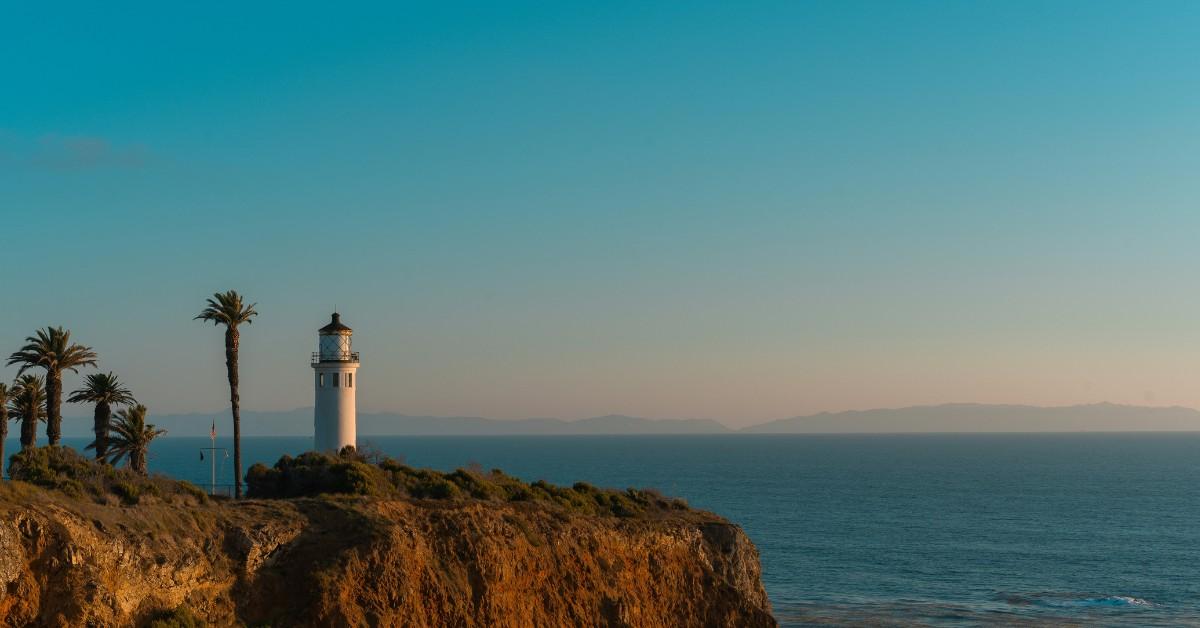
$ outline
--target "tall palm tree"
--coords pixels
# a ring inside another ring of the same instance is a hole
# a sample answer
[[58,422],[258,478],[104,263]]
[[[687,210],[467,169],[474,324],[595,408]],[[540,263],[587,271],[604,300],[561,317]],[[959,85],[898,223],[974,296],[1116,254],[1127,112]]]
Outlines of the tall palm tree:
[[130,405],[136,402],[129,389],[125,387],[113,373],[95,373],[87,376],[84,387],[71,393],[67,400],[71,403],[94,403],[94,428],[95,440],[87,447],[95,450],[95,459],[99,461],[105,460],[108,436],[112,413],[112,405]]
[[242,468],[240,442],[240,408],[238,358],[240,335],[239,328],[241,324],[252,324],[252,318],[258,314],[254,309],[256,304],[244,305],[242,296],[233,290],[222,293],[217,293],[207,300],[207,307],[194,319],[212,322],[215,325],[225,325],[225,347],[227,374],[230,390],[230,398],[233,423],[235,480],[235,497],[240,499],[242,495]]
[[114,465],[124,458],[128,458],[128,465],[133,471],[142,475],[147,475],[147,456],[150,443],[157,437],[166,433],[164,429],[156,429],[154,425],[145,423],[147,409],[145,405],[138,404],[118,411],[112,427],[113,432],[110,441],[110,446],[106,454],[109,462]]
[[96,352],[89,347],[70,342],[71,332],[60,327],[47,327],[26,338],[27,344],[18,351],[10,355],[7,365],[21,364],[18,376],[30,368],[39,367],[46,370],[45,384],[47,433],[49,444],[58,445],[61,437],[62,374],[66,369],[76,373],[81,366],[95,366],[97,358]]
[[10,418],[21,421],[20,440],[22,451],[34,448],[36,444],[37,423],[46,419],[45,403],[47,398],[44,387],[44,381],[41,376],[30,374],[25,374],[18,377],[14,383],[11,393],[12,397],[9,406]]
[[12,399],[15,389],[9,387],[0,381],[0,470],[3,469],[5,441],[8,435],[8,425],[9,413],[8,404]]

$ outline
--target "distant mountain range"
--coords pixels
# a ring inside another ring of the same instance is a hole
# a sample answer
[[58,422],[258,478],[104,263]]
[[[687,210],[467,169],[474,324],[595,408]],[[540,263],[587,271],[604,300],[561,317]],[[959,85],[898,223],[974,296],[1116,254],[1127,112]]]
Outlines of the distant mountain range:
[[746,433],[919,433],[942,432],[1070,432],[1159,431],[1200,431],[1200,411],[1183,407],[1147,407],[1100,403],[1085,405],[1046,407],[1015,405],[959,404],[827,413],[776,420],[742,429]]
[[[570,421],[552,418],[507,420],[472,417],[411,416],[387,413],[359,413],[358,431],[361,436],[482,435],[592,435],[715,434],[738,433],[765,434],[978,432],[1053,432],[1200,431],[1200,411],[1183,407],[1145,407],[1101,403],[1086,405],[1047,407],[1016,405],[954,404],[818,414],[774,420],[735,431],[712,419],[653,419],[613,415]],[[247,436],[307,436],[312,434],[312,408],[299,408],[291,411],[267,412],[245,411],[242,415],[242,433]],[[149,420],[174,436],[207,436],[215,416],[219,435],[229,435],[229,410],[223,412],[151,416]],[[90,436],[91,417],[65,417],[64,432],[65,436]]]

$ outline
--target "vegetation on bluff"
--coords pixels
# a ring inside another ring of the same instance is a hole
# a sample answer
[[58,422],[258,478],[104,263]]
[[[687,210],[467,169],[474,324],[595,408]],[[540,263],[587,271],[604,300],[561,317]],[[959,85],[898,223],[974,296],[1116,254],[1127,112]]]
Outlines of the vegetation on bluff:
[[459,469],[448,474],[428,469],[416,469],[390,458],[363,455],[348,447],[337,455],[309,452],[296,457],[284,456],[272,467],[256,463],[247,473],[248,496],[254,498],[287,498],[334,494],[413,498],[425,500],[479,500],[493,502],[525,502],[551,505],[575,513],[604,516],[635,517],[670,511],[688,511],[686,501],[666,497],[654,489],[628,489],[624,491],[602,489],[580,482],[571,487],[559,487],[540,480],[528,484],[497,469],[485,472],[480,469]]
[[9,467],[10,478],[44,488],[58,490],[72,497],[91,500],[101,504],[117,502],[126,505],[138,504],[147,499],[168,502],[203,503],[209,500],[204,491],[190,483],[159,476],[147,476],[128,468],[117,468],[88,459],[71,448],[60,446],[48,446],[24,450],[11,456]]
[[[350,496],[421,500],[431,502],[459,503],[471,501],[538,505],[564,512],[597,516],[652,518],[663,514],[682,515],[693,513],[683,499],[665,497],[655,489],[606,490],[581,482],[567,488],[540,481],[528,483],[497,470],[461,469],[448,473],[427,469],[416,469],[384,456],[365,456],[348,447],[338,455],[309,452],[296,457],[284,456],[272,468],[256,463],[247,474],[248,497],[266,499]],[[210,500],[203,490],[191,483],[157,475],[144,475],[129,467],[118,468],[92,460],[65,446],[48,446],[24,450],[10,457],[10,479],[102,504],[132,505],[159,502],[200,505]]]

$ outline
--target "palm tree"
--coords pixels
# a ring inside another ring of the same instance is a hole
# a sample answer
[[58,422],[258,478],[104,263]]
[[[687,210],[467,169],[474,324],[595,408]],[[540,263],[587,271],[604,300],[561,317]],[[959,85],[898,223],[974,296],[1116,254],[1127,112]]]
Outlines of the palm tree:
[[87,447],[95,450],[95,460],[100,461],[105,460],[109,429],[112,413],[112,405],[129,405],[137,402],[129,391],[112,372],[108,373],[95,373],[87,376],[84,387],[71,393],[67,401],[73,403],[94,403],[94,428],[95,440]]
[[242,468],[240,442],[240,406],[238,364],[238,355],[240,335],[239,324],[252,324],[252,318],[258,314],[254,309],[256,304],[244,305],[242,296],[233,290],[222,293],[217,293],[207,300],[207,307],[194,319],[212,322],[215,325],[225,325],[225,347],[227,374],[230,390],[231,409],[233,422],[235,481],[235,498],[242,498]]
[[46,420],[46,411],[45,406],[47,398],[44,387],[44,381],[41,376],[30,374],[18,376],[12,388],[9,409],[10,418],[21,421],[20,440],[22,451],[34,448],[36,444],[37,422]]
[[62,374],[64,370],[78,371],[79,367],[96,365],[97,354],[89,347],[70,342],[70,331],[59,327],[47,327],[26,338],[27,344],[18,351],[10,355],[7,365],[21,364],[18,376],[31,368],[40,367],[46,370],[45,390],[46,404],[47,437],[50,445],[58,445],[61,437]]
[[116,413],[116,420],[112,426],[113,433],[110,440],[110,447],[106,453],[109,463],[114,465],[124,458],[128,458],[128,465],[133,471],[142,475],[147,475],[147,456],[150,443],[157,437],[166,433],[164,429],[156,429],[154,425],[145,423],[147,409],[145,405],[138,404],[121,410]]
[[11,389],[5,384],[0,381],[0,470],[3,470],[4,452],[5,441],[8,435],[8,424],[9,412],[8,405],[15,393],[15,389]]

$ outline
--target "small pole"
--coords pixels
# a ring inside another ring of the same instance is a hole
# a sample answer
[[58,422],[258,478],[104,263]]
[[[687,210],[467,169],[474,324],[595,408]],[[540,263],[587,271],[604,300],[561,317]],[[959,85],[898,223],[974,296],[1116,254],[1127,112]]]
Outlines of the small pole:
[[210,494],[215,494],[215,433],[210,431],[211,446],[210,451],[211,478],[210,485]]

